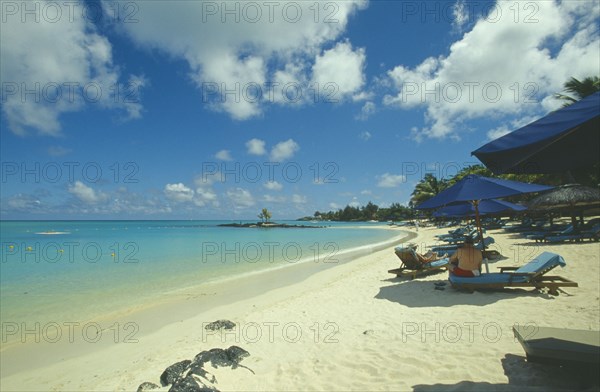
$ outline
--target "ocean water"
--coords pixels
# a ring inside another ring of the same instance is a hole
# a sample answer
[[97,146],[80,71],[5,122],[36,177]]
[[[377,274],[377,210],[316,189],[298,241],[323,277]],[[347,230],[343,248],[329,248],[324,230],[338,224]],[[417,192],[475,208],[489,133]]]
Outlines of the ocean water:
[[[382,242],[402,234],[397,231],[385,230],[386,224],[364,223],[359,224],[330,222],[313,223],[305,222],[281,222],[293,224],[320,225],[319,229],[284,228],[254,229],[219,227],[225,221],[0,221],[1,254],[0,271],[0,316],[3,322],[44,322],[76,319],[83,321],[155,301],[166,293],[258,271],[300,263],[339,263],[343,252],[360,246]],[[366,225],[378,227],[383,230],[360,229]]]

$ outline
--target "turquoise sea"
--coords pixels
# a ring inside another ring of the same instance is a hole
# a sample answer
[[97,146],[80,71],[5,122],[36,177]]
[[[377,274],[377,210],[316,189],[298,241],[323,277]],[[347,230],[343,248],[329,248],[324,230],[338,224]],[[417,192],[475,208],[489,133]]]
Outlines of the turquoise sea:
[[[159,300],[165,293],[271,268],[279,268],[298,263],[340,263],[343,252],[360,246],[382,242],[403,234],[397,231],[384,230],[387,226],[379,223],[295,222],[278,222],[292,224],[320,225],[325,227],[317,229],[285,228],[253,229],[218,227],[223,221],[0,221],[0,233],[2,250],[0,268],[1,321],[22,322],[41,322],[78,319],[83,321]],[[361,225],[377,227],[382,230],[360,229]]]

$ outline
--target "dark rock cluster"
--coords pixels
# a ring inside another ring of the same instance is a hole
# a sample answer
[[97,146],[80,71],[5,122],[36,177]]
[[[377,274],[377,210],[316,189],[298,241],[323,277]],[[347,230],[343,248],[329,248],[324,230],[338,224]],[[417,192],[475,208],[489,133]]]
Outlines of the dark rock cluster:
[[234,328],[236,324],[234,322],[227,320],[218,320],[208,324],[203,327],[207,330],[211,330],[215,331],[221,329],[230,330]]
[[[193,360],[184,360],[173,364],[166,368],[160,377],[161,386],[165,387],[171,385],[169,392],[213,392],[218,391],[214,386],[217,380],[211,373],[204,368],[204,365],[208,363],[214,368],[223,367],[230,367],[235,370],[238,366],[245,367],[239,364],[242,360],[250,355],[247,351],[237,346],[232,346],[226,349],[214,348],[207,351],[203,351],[196,355]],[[138,387],[137,392],[143,392],[161,388],[157,385],[149,382],[144,382]],[[226,320],[219,320],[217,323]]]

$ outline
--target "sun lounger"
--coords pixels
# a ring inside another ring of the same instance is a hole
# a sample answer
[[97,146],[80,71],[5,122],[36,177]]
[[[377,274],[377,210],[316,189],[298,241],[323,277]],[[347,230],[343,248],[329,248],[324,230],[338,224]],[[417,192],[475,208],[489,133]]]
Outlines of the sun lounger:
[[467,237],[473,238],[477,236],[479,234],[478,233],[477,229],[473,229],[467,233],[459,236],[453,237],[440,238],[440,240],[446,242],[450,244],[454,244],[464,242]]
[[[432,251],[439,252],[445,252],[452,253],[456,251],[460,245],[461,244],[454,244],[452,245],[445,245],[435,246],[431,248]],[[486,237],[483,242],[486,248],[490,245],[494,243],[495,243],[495,241],[493,237]],[[483,246],[482,246],[481,242],[479,242],[473,246],[477,249],[482,250],[483,250]]]
[[562,365],[582,365],[593,366],[597,369],[600,364],[600,331],[578,330],[543,327],[538,327],[534,325],[528,325],[524,326],[514,326],[513,329],[514,334],[524,348],[528,361],[533,362],[551,363]]
[[450,259],[446,257],[436,260],[423,263],[423,256],[417,253],[414,248],[398,247],[394,249],[396,254],[400,259],[402,264],[400,268],[388,270],[389,273],[396,274],[397,277],[410,276],[412,280],[419,274],[436,271],[440,272],[446,269]]
[[548,242],[565,242],[567,241],[578,242],[582,241],[586,239],[596,241],[600,241],[600,224],[597,224],[589,230],[580,232],[575,234],[564,234],[560,235],[548,236],[544,239]]
[[568,225],[564,230],[560,231],[556,231],[538,232],[527,235],[526,238],[535,240],[537,242],[541,242],[546,241],[548,237],[555,236],[559,236],[572,235],[576,234],[573,225]]
[[462,227],[452,230],[448,231],[448,234],[443,234],[435,236],[440,239],[449,238],[453,238],[461,236],[464,236],[467,232],[471,230],[470,228]]
[[477,277],[460,277],[450,274],[449,280],[453,287],[470,291],[481,289],[501,289],[509,287],[530,287],[538,289],[545,288],[549,288],[549,294],[558,295],[558,287],[578,287],[577,283],[558,276],[545,276],[546,273],[557,266],[564,267],[566,264],[563,258],[557,254],[549,252],[543,252],[543,253],[522,267],[500,267],[500,273],[487,273]]

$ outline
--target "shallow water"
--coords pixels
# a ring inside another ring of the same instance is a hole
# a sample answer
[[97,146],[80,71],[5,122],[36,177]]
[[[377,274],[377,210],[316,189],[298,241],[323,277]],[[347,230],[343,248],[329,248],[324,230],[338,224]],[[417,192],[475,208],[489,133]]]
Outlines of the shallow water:
[[224,221],[1,221],[0,228],[2,251],[0,269],[1,320],[15,323],[83,321],[157,300],[166,293],[188,287],[267,269],[304,262],[315,263],[338,263],[342,252],[353,248],[384,241],[401,234],[397,231],[365,229],[359,227],[370,226],[385,229],[387,225],[368,223],[357,224],[330,222],[317,223],[301,222],[280,222],[292,224],[321,225],[320,229],[281,228],[253,229],[218,227]]

